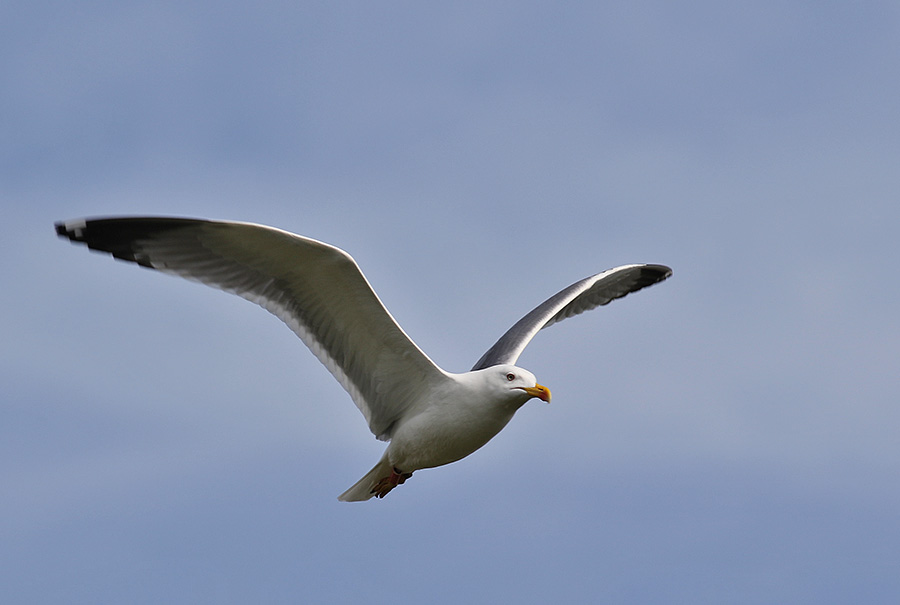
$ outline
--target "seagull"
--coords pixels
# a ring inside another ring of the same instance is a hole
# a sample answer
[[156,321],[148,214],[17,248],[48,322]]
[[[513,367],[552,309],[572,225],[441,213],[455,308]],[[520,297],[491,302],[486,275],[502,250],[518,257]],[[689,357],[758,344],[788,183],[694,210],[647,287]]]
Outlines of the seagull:
[[550,403],[550,389],[537,383],[534,374],[514,364],[538,330],[669,278],[673,271],[664,265],[633,264],[616,267],[581,280],[555,294],[514,324],[478,361],[468,373],[450,373],[439,367],[411,340],[386,309],[351,256],[337,247],[272,227],[252,223],[163,217],[119,217],[73,220],[54,224],[59,236],[132,263],[199,282],[238,295],[267,309],[288,325],[343,386],[365,418],[375,438],[389,443],[380,460],[365,476],[339,496],[340,501],[360,501],[383,497],[418,471],[456,462],[482,447],[506,426],[517,410],[533,397]]

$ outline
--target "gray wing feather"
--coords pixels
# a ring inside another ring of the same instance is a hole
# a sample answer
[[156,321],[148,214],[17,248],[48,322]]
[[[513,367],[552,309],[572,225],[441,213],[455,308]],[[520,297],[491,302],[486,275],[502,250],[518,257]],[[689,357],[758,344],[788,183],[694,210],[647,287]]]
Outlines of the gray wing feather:
[[284,321],[303,341],[349,393],[378,439],[389,439],[396,422],[414,405],[420,394],[448,376],[413,343],[387,311],[352,258],[339,248],[273,228],[247,223],[165,218],[113,218],[57,223],[58,235],[130,262],[200,282],[233,293],[262,306]]
[[515,364],[521,353],[538,331],[555,323],[602,305],[668,278],[672,273],[671,269],[662,265],[636,264],[617,267],[579,281],[557,293],[527,314],[509,329],[479,360],[471,370],[476,370],[500,364]]

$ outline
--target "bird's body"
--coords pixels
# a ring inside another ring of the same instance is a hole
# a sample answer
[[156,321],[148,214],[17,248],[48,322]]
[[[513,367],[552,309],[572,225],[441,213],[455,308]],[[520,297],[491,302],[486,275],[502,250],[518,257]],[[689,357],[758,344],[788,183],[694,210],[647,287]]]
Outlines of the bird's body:
[[234,293],[263,306],[287,323],[348,391],[377,438],[390,442],[378,464],[339,498],[348,502],[383,496],[418,470],[449,464],[473,453],[502,430],[521,406],[533,396],[549,402],[550,391],[537,383],[533,374],[514,365],[521,351],[541,328],[667,278],[672,270],[660,265],[626,265],[581,280],[544,302],[512,327],[467,373],[452,374],[438,367],[409,338],[388,313],[350,255],[330,245],[273,228],[248,223],[141,217],[73,221],[56,225],[58,235],[137,264],[191,279]]
[[[509,365],[501,365],[473,372],[452,375],[422,398],[427,404],[419,411],[406,418],[396,429],[382,459],[373,471],[381,478],[392,470],[398,475],[410,475],[416,470],[437,467],[462,459],[483,446],[506,426],[518,409],[531,398],[537,396],[549,400],[549,391],[537,385],[533,376],[526,370]],[[340,496],[341,500],[367,499],[373,495],[366,477]],[[506,378],[510,374],[515,375],[514,383],[532,385],[528,392]],[[509,388],[504,383],[513,384]]]
[[[456,375],[427,395],[428,404],[418,413],[405,420],[396,430],[387,451],[393,464],[399,469],[410,470],[435,467],[461,459],[478,449],[505,427],[516,411],[529,399],[535,396],[514,383],[506,384],[506,374],[514,374],[520,384],[536,387],[536,381],[530,373],[514,366],[496,366],[484,370]],[[502,389],[491,389],[492,383],[502,385]],[[488,408],[492,413],[484,414]]]

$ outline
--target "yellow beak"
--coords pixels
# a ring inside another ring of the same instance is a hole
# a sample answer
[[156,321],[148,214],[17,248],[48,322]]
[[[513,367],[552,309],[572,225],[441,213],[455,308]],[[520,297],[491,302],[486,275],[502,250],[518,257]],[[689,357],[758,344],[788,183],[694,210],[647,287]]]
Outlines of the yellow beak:
[[533,387],[520,387],[528,394],[533,397],[539,398],[545,402],[549,403],[551,399],[551,392],[547,387],[537,384]]

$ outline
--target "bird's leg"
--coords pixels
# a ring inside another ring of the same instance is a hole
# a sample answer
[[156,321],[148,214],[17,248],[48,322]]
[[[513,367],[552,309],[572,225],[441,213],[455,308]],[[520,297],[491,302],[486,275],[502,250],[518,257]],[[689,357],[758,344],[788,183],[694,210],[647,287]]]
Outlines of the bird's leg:
[[412,476],[413,472],[405,473],[394,467],[393,467],[390,475],[379,480],[373,487],[370,492],[378,498],[382,498],[396,486],[403,483]]

